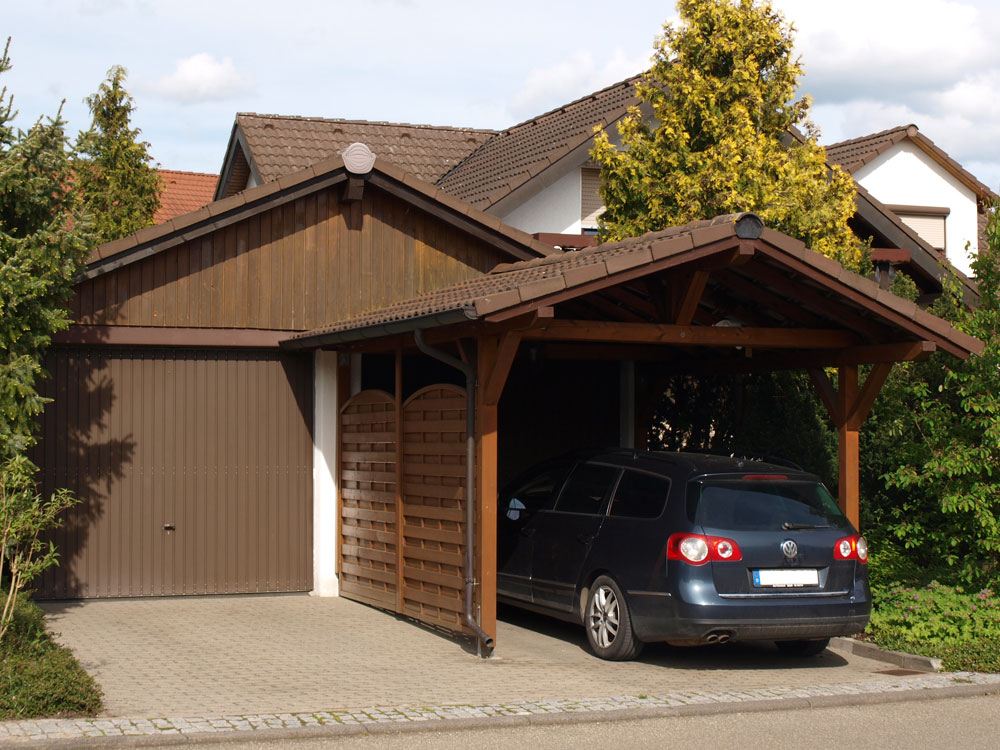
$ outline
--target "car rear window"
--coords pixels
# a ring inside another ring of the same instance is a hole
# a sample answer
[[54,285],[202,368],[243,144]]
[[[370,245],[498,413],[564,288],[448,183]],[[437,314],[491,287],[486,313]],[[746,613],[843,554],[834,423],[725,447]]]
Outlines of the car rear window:
[[566,484],[556,503],[556,511],[575,513],[603,514],[612,484],[616,480],[620,470],[610,466],[581,463],[574,470]]
[[710,479],[693,480],[688,486],[687,509],[690,520],[699,525],[712,528],[734,530],[780,530],[796,527],[828,527],[840,529],[850,529],[849,523],[826,488],[820,482],[805,480],[773,480],[736,478]]
[[663,511],[669,494],[670,482],[668,478],[640,472],[626,470],[618,485],[608,514],[615,517],[626,517],[650,519],[659,517]]

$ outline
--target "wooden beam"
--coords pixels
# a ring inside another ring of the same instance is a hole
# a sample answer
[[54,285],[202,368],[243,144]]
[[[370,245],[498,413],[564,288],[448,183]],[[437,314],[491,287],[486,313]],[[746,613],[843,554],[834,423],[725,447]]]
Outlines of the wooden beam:
[[729,273],[717,278],[722,285],[738,295],[746,298],[761,308],[773,310],[796,324],[808,327],[820,327],[823,322],[822,318],[806,310],[802,307],[766,289],[758,283],[754,283],[737,274]]
[[859,429],[867,417],[881,389],[894,365],[890,362],[876,364],[871,369],[859,396],[855,402],[851,411],[845,418],[847,423]]
[[[838,428],[839,488],[838,497],[840,508],[855,527],[859,528],[860,511],[859,506],[860,489],[859,484],[859,426],[845,418]],[[838,369],[838,391],[837,407],[840,415],[850,415],[858,401],[858,365],[847,365]]]
[[402,614],[404,602],[404,578],[403,574],[404,564],[404,548],[403,453],[404,432],[403,419],[403,351],[401,341],[397,346],[395,353],[394,407],[396,424],[395,479],[396,487],[395,498],[396,554],[396,611]]
[[335,473],[336,499],[336,521],[337,525],[336,544],[337,549],[335,568],[338,578],[342,572],[342,534],[341,517],[343,501],[342,474],[342,460],[343,438],[341,416],[342,410],[350,397],[350,383],[351,379],[350,356],[343,353],[337,353],[337,385],[335,406],[337,419]]
[[926,360],[936,349],[936,343],[928,341],[891,344],[865,345],[835,349],[813,351],[769,353],[755,357],[752,361],[737,363],[727,361],[717,363],[722,371],[760,371],[795,370],[830,367],[837,367],[850,364],[870,364]]
[[364,189],[364,180],[357,177],[350,177],[347,181],[342,192],[342,200],[345,202],[353,202],[362,200]]
[[678,293],[676,298],[671,300],[672,304],[672,324],[686,326],[691,324],[696,310],[701,300],[710,275],[708,271],[701,270],[686,276],[676,289]]
[[701,326],[677,326],[671,325],[554,319],[540,323],[534,328],[524,331],[524,340],[583,341],[614,343],[653,343],[692,346],[750,346],[760,348],[789,348],[822,349],[847,347],[856,344],[856,336],[850,331],[823,329],[765,328]]
[[834,425],[839,427],[842,421],[840,414],[837,398],[837,393],[832,383],[826,373],[820,369],[809,369],[808,373]]
[[521,331],[508,331],[501,336],[497,348],[494,365],[484,386],[483,401],[490,406],[496,406],[498,403],[515,357],[521,340]]
[[[496,627],[497,510],[498,474],[497,450],[498,434],[498,410],[496,404],[486,404],[483,388],[478,388],[476,396],[476,504],[476,576],[478,584],[479,622],[481,628],[495,640],[497,632]],[[496,337],[485,336],[478,338],[477,355],[477,377],[479,383],[488,382],[497,365],[498,343]]]

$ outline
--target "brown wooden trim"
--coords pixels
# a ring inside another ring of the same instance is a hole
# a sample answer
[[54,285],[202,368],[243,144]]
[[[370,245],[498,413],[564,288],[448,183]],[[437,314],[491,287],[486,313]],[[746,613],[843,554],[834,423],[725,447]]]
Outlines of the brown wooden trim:
[[[859,498],[860,494],[859,481],[860,458],[859,453],[859,426],[845,418],[838,428],[838,465],[839,489],[838,496],[840,508],[855,527],[859,528]],[[858,368],[855,364],[838,368],[838,385],[837,400],[838,410],[841,415],[850,415],[858,401]]]
[[72,325],[69,329],[56,333],[53,337],[53,345],[118,346],[158,346],[181,347],[243,348],[278,349],[281,341],[288,338],[292,332],[283,330],[251,329],[121,326],[93,325]]
[[548,245],[556,247],[580,249],[595,246],[597,245],[597,236],[592,234],[576,234],[538,232],[531,235],[536,239]]
[[[476,444],[477,448],[476,485],[477,522],[476,537],[476,568],[480,609],[479,615],[480,627],[492,638],[496,638],[497,513],[496,502],[498,487],[497,443],[498,433],[498,406],[487,404],[483,398],[484,392],[480,387],[476,395]],[[480,336],[477,343],[477,378],[480,383],[488,381],[496,366],[497,338]]]
[[941,206],[926,206],[899,204],[884,204],[886,208],[892,211],[898,215],[904,215],[934,217],[944,218],[950,215],[950,208]]
[[494,406],[498,403],[515,357],[521,340],[521,333],[517,331],[509,331],[503,334],[500,338],[494,365],[485,384],[483,398],[484,403],[490,406]]
[[335,475],[336,491],[336,522],[337,526],[336,543],[337,547],[335,568],[338,580],[342,572],[342,562],[343,558],[341,522],[343,509],[343,482],[342,478],[343,460],[343,445],[344,441],[342,416],[344,408],[350,398],[350,372],[349,355],[337,353],[337,387],[335,408],[337,416]]
[[[859,346],[836,349],[806,352],[785,352],[778,354],[766,354],[747,361],[742,369],[749,370],[775,370],[804,369],[824,367],[836,367],[853,364],[870,364],[926,360],[937,348],[936,343],[929,341]],[[720,362],[719,366],[724,369],[726,364]]]
[[823,370],[812,368],[807,371],[813,383],[820,398],[827,410],[832,422],[839,427],[841,420],[837,398],[837,393],[827,375]]
[[855,403],[851,412],[846,419],[849,425],[859,429],[867,417],[881,389],[893,367],[895,363],[878,363],[872,367],[859,396]]
[[764,328],[697,326],[681,326],[654,324],[556,319],[539,323],[537,327],[524,331],[522,337],[526,340],[583,341],[618,343],[651,343],[693,346],[750,346],[764,348],[791,348],[822,349],[848,347],[857,343],[857,338],[852,331],[824,329]]
[[676,325],[686,326],[691,324],[696,310],[701,300],[710,275],[708,271],[696,271],[684,280],[680,289],[672,322]]
[[404,484],[403,469],[403,450],[404,436],[403,413],[403,363],[402,348],[401,344],[396,347],[394,367],[395,380],[393,397],[396,423],[395,479],[396,483],[395,508],[396,540],[396,612],[402,612],[404,604],[404,577],[402,573],[404,566],[404,512],[403,489]]

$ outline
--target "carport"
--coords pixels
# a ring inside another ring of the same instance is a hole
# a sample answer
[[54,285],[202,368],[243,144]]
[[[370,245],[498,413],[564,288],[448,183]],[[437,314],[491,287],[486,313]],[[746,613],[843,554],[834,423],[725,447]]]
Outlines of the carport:
[[[547,386],[551,408],[572,409],[568,423],[593,409],[606,423],[607,409],[615,410],[615,437],[627,434],[643,405],[636,406],[632,362],[652,360],[685,372],[807,370],[839,433],[839,503],[857,526],[859,513],[859,430],[894,363],[926,358],[938,350],[963,359],[982,350],[981,342],[765,225],[755,214],[725,216],[578,251],[498,266],[489,273],[334,325],[294,336],[281,344],[289,349],[329,349],[339,351],[335,400],[339,421],[337,436],[337,567],[342,595],[451,630],[473,633],[490,646],[496,634],[496,500],[499,480],[500,400],[505,395],[506,429],[538,430],[532,410],[521,408],[528,388]],[[513,366],[541,357],[570,363],[564,383],[531,383],[530,373],[505,390]],[[596,381],[608,404],[585,403],[580,385]],[[569,449],[581,438],[569,425],[559,437]],[[870,364],[864,383],[858,371]]]

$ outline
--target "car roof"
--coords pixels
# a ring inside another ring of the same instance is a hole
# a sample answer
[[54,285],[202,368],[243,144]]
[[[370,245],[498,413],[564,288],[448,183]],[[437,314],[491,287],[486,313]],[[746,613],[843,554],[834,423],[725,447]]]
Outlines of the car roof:
[[791,477],[817,479],[814,475],[788,463],[777,463],[775,459],[762,460],[747,456],[733,455],[729,456],[699,453],[634,450],[613,448],[587,451],[568,456],[580,460],[596,461],[661,473],[683,474],[689,477],[718,474],[773,473]]

